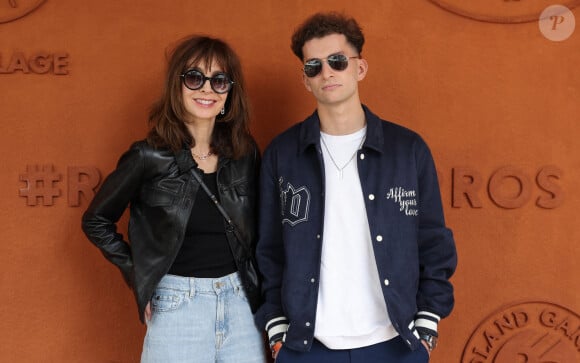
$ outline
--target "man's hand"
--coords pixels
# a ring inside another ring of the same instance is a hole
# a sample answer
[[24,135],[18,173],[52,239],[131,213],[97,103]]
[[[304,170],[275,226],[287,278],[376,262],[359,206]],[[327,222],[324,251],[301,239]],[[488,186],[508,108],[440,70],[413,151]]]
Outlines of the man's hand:
[[423,340],[421,338],[421,342],[427,351],[429,355],[429,358],[431,353],[431,352],[429,347],[427,343]]

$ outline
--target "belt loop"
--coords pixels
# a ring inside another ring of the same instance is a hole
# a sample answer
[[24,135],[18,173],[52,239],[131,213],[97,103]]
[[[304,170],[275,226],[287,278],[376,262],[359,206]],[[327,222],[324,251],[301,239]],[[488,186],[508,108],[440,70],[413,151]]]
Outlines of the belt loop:
[[193,277],[191,277],[187,280],[189,280],[189,297],[192,298],[195,294],[195,278]]
[[235,272],[231,274],[230,277],[231,282],[234,289],[239,288],[241,285],[241,280],[239,277],[239,272]]

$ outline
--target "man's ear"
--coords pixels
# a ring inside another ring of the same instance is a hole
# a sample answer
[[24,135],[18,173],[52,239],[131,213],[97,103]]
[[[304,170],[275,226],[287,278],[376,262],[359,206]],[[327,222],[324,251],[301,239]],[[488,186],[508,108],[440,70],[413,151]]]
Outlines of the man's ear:
[[363,58],[357,60],[358,66],[357,73],[357,77],[358,81],[362,81],[366,76],[368,71],[368,65],[367,61]]

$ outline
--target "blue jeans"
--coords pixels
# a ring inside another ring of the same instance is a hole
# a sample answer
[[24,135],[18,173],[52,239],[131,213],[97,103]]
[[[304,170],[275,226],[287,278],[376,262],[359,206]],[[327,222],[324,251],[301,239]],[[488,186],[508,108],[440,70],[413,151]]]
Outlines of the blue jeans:
[[164,276],[158,285],[151,301],[152,318],[147,323],[147,331],[144,341],[141,363],[167,363],[190,362],[217,363],[265,363],[265,343],[261,333],[256,326],[238,274],[234,273],[220,278],[193,278],[170,275]]
[[361,348],[340,350],[331,350],[315,339],[309,352],[299,352],[291,350],[282,346],[275,363],[380,363],[427,363],[429,360],[429,355],[425,347],[421,346],[413,352],[409,349],[400,336],[398,336],[388,341]]

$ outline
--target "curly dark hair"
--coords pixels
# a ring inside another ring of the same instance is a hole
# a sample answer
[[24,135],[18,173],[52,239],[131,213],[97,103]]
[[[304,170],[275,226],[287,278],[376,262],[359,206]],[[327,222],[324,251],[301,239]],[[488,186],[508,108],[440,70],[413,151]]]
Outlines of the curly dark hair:
[[332,34],[343,34],[351,45],[361,54],[365,39],[362,30],[354,18],[335,12],[327,13],[316,13],[304,21],[295,31],[291,39],[291,48],[294,54],[303,62],[303,47],[306,42],[314,38],[320,38]]
[[155,147],[167,147],[176,152],[185,145],[194,146],[195,141],[185,125],[186,113],[182,99],[182,82],[179,75],[201,63],[210,64],[215,61],[231,78],[235,82],[227,97],[225,105],[225,114],[217,116],[210,147],[212,151],[226,157],[238,158],[250,152],[254,144],[249,129],[249,101],[245,90],[240,60],[231,47],[222,40],[201,35],[193,35],[183,39],[172,49],[168,55],[166,78],[162,94],[158,100],[151,108],[149,115],[149,123],[151,128],[147,137],[148,143]]

